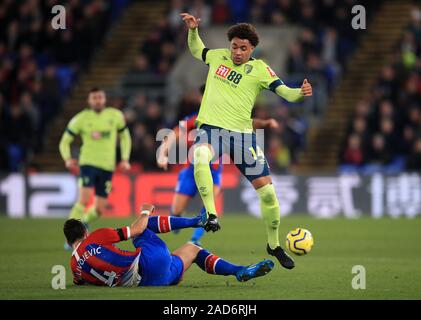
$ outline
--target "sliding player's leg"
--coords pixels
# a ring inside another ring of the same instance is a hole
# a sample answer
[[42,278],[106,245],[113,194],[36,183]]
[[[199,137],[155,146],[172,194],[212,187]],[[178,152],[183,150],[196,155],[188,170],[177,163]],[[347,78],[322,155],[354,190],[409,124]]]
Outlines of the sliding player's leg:
[[194,244],[188,243],[171,253],[182,260],[184,273],[193,263],[196,263],[201,269],[210,274],[221,275],[227,276],[231,275],[236,277],[238,281],[246,281],[266,274],[272,270],[274,263],[269,260],[265,260],[256,264],[248,266],[237,265],[225,260]]
[[167,286],[173,284],[174,280],[181,278],[183,271],[181,260],[179,261],[174,261],[173,257],[164,241],[157,236],[151,229],[146,229],[143,233],[133,239],[133,245],[137,248],[141,248],[141,254],[139,257],[140,272],[141,280],[139,284],[141,286]]
[[188,217],[163,216],[150,216],[148,222],[147,228],[155,233],[167,233],[171,231],[176,230],[187,228],[202,228],[202,222],[200,216],[190,218]]

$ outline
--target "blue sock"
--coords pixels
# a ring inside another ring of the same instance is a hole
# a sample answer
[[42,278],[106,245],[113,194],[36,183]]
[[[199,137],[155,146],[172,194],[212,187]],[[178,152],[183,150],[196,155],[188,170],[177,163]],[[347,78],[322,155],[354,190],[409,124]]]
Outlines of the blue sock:
[[196,228],[193,232],[191,239],[192,242],[197,242],[201,239],[205,232],[206,231],[202,228]]
[[206,208],[203,206],[199,214],[201,216],[204,214],[206,214]]
[[[174,216],[178,217],[182,215],[174,215],[173,210],[173,209],[171,206],[170,212],[170,216]],[[174,234],[179,234],[181,230],[180,229],[176,229],[174,230],[173,231]]]
[[183,217],[167,216],[153,216],[148,218],[149,219],[147,228],[156,233],[166,233],[172,230],[187,228],[194,228],[198,227],[201,220],[200,217],[188,218]]
[[210,274],[225,275],[235,275],[240,270],[244,268],[244,266],[240,266],[232,264],[226,261],[211,253],[204,249],[202,249],[197,255],[195,262],[201,269]]
[[[202,228],[196,228],[193,232],[191,239],[192,242],[197,242],[201,239],[205,232],[206,231]],[[202,214],[206,214],[206,210],[203,206],[199,215],[200,216],[202,216]]]

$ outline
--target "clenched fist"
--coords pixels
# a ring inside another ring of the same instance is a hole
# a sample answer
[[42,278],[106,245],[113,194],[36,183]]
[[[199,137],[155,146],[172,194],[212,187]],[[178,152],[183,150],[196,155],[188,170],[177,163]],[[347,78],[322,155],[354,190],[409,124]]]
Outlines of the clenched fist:
[[306,80],[308,79],[304,79],[303,83],[301,87],[301,92],[303,96],[312,96],[312,88],[311,84]]

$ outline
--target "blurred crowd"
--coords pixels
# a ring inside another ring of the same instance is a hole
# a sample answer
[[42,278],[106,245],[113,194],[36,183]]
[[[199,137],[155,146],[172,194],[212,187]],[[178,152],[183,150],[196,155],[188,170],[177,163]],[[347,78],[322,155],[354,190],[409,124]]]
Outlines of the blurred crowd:
[[[160,93],[164,92],[165,81],[179,55],[186,47],[186,30],[179,15],[183,11],[200,17],[202,29],[214,25],[247,22],[280,26],[291,24],[300,27],[298,39],[290,47],[285,69],[287,73],[281,77],[288,86],[299,87],[303,78],[308,78],[315,88],[310,107],[312,114],[321,115],[328,96],[346,69],[348,57],[358,45],[357,33],[351,27],[351,7],[356,4],[364,4],[369,19],[381,1],[331,0],[170,0],[166,16],[157,20],[157,26],[148,34],[127,74],[127,79],[135,79],[139,85],[133,93],[126,96],[112,97],[109,104],[123,110],[133,138],[132,160],[142,170],[155,170],[156,132],[162,128],[171,128],[186,116],[198,110],[201,99],[199,88],[185,93],[178,106],[176,121],[170,123],[165,113],[165,95],[154,95],[149,85],[156,85]],[[50,121],[60,113],[63,103],[81,72],[88,69],[95,49],[101,46],[102,38],[111,23],[127,4],[128,0],[67,0],[25,0],[19,1],[5,0],[0,3],[0,136],[0,170],[16,171],[36,153],[42,151],[44,137]],[[413,22],[403,37],[393,63],[385,67],[375,90],[376,94],[359,103],[341,154],[342,163],[350,168],[380,161],[385,165],[405,166],[409,168],[416,162],[421,144],[417,139],[421,117],[419,99],[419,58],[420,28],[415,11]],[[267,131],[265,149],[272,171],[285,172],[298,161],[300,152],[305,148],[309,114],[301,113],[280,98],[274,106],[258,101],[253,116],[260,118],[275,118],[280,124],[278,128]],[[62,3],[66,8],[66,30],[54,30],[51,25],[51,6]],[[385,151],[380,152],[373,146],[382,146]]]
[[342,172],[359,172],[365,174],[380,172],[393,174],[403,170],[412,171],[421,171],[421,6],[412,9],[410,24],[403,34],[394,54],[391,62],[383,67],[376,84],[369,97],[359,102],[355,108],[355,113],[349,125],[348,132],[341,151],[340,158]]
[[[81,71],[89,67],[89,63],[96,48],[100,46],[104,32],[110,26],[110,21],[126,2],[121,0],[108,1],[104,0],[70,0],[66,1],[50,0],[2,0],[0,6],[0,170],[16,171],[29,162],[35,153],[42,151],[44,138],[49,124],[60,112],[64,101]],[[57,13],[52,13],[51,8],[56,5],[63,5],[65,9],[65,19],[66,29],[53,29],[52,20]]]

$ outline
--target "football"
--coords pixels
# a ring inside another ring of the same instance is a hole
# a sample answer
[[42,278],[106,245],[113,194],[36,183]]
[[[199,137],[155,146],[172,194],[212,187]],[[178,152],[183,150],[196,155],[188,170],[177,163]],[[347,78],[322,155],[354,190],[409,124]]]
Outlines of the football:
[[288,233],[286,237],[286,247],[293,253],[297,255],[303,255],[308,254],[311,250],[314,243],[313,237],[310,231],[302,228],[296,228]]

